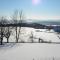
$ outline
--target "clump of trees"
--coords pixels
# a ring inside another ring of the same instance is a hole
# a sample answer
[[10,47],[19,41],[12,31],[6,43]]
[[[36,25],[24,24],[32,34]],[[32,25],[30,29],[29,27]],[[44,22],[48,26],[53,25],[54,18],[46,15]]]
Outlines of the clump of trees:
[[[3,42],[3,41],[4,36],[7,40],[7,43],[9,43],[9,38],[11,34],[11,30],[10,26],[5,27],[7,26],[2,26],[6,24],[11,24],[11,21],[7,21],[9,20],[7,19],[6,18],[2,16],[0,19],[0,43],[2,46]],[[21,11],[15,10],[13,16],[12,15],[13,24],[16,24],[15,28],[16,36],[16,43],[18,43],[19,38],[20,34],[21,30],[20,32],[21,28],[22,21],[24,18],[22,9]],[[20,25],[18,28],[17,24],[21,24]]]
[[3,37],[6,37],[7,38],[7,42],[8,42],[10,35],[9,27],[4,27],[3,25],[8,23],[8,20],[6,18],[2,17],[1,16],[0,23],[0,42],[1,46],[3,42]]

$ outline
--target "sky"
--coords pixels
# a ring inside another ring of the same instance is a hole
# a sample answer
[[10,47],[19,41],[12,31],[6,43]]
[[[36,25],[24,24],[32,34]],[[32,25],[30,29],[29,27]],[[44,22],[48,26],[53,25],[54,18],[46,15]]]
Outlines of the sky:
[[23,10],[23,12],[26,18],[29,19],[36,19],[43,20],[54,19],[55,20],[60,19],[60,0],[0,0],[0,16],[12,16],[14,11],[16,10],[16,9],[20,11],[21,10]]

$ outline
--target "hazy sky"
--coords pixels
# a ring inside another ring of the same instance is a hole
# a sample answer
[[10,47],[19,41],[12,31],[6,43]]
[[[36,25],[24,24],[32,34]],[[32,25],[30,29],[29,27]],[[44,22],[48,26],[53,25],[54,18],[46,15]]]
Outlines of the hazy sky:
[[26,17],[26,18],[31,19],[60,19],[60,0],[0,0],[0,15],[6,15],[7,16],[12,15],[14,10],[16,9],[21,10],[22,9]]

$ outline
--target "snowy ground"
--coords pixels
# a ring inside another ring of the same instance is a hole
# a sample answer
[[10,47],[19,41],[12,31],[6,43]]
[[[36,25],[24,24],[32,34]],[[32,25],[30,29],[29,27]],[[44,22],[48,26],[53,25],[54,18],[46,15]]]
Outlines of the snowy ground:
[[[44,44],[40,43],[7,43],[9,44],[5,44],[1,46],[0,44],[0,60],[34,60],[32,59],[39,60],[52,60],[54,56],[55,60],[60,60],[60,44],[48,44],[42,43]],[[40,38],[44,40],[45,41],[59,42],[60,42],[60,34],[58,34],[52,30],[50,31],[49,31],[45,29],[40,29],[28,28],[24,27],[26,28],[22,28],[21,33],[19,39],[20,37],[19,41],[23,40],[26,41],[30,41],[30,36],[32,31],[34,37],[33,40],[37,42],[38,42],[39,37]],[[14,40],[15,42],[15,32],[13,29],[13,34],[12,32],[10,39],[9,37],[9,41],[13,41]],[[6,41],[6,38],[4,38],[4,41]]]
[[[35,37],[43,39],[45,41],[58,42],[60,42],[60,34],[58,34],[52,30],[50,31],[44,29],[43,31],[43,29],[39,29],[38,31],[40,32],[34,32],[34,35]],[[59,36],[59,37],[58,38],[58,36]],[[36,31],[37,31],[37,30],[36,30]]]
[[6,45],[1,47],[0,45],[0,60],[33,60],[33,58],[36,60],[52,60],[54,56],[55,60],[60,60],[60,46],[58,43],[57,45],[53,44],[43,44],[39,43],[41,44],[37,43],[33,43],[35,44],[29,43],[31,44],[27,43],[23,44],[24,43],[19,43],[15,44],[9,44],[11,45],[7,44]]
[[[30,37],[32,32],[33,36],[33,40],[36,42],[38,42],[39,38],[43,39],[45,41],[58,42],[60,42],[60,34],[58,34],[52,30],[48,31],[50,30],[44,29],[36,29],[32,28],[22,27],[19,39],[20,42],[21,40],[26,42],[30,42],[31,41]],[[16,31],[12,30],[12,33],[9,39],[10,42],[15,42],[16,40],[16,36],[15,38],[16,34],[15,36],[15,32]],[[4,38],[4,41],[6,41],[6,38]]]

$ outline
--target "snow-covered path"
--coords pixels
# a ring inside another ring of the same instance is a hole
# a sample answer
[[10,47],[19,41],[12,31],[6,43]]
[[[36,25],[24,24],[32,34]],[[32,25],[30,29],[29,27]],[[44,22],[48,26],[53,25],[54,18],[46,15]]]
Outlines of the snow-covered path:
[[[34,44],[36,43],[31,44],[33,43],[30,44],[26,43],[24,44],[20,43],[19,45],[19,43],[15,45],[11,48],[7,47],[6,47],[2,49],[1,47],[0,50],[1,48],[0,53],[0,60],[32,60],[34,58],[36,60],[40,59],[39,60],[42,58],[49,58],[56,57],[54,58],[60,58],[60,45],[58,44],[54,45],[56,44],[43,44],[39,43],[41,44],[38,43]],[[52,60],[51,58],[50,60]],[[56,59],[58,60],[60,59]],[[43,60],[44,59],[42,59],[42,60]]]

